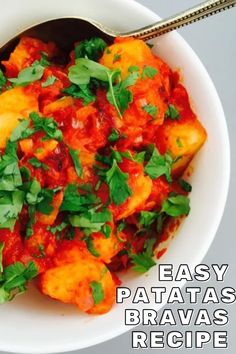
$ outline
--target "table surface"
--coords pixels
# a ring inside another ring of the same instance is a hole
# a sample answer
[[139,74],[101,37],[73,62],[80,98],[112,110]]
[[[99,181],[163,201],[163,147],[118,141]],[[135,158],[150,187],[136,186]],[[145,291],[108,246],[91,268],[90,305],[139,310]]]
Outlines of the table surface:
[[[234,182],[236,178],[236,112],[235,108],[236,92],[236,68],[235,64],[236,52],[236,44],[235,40],[236,32],[236,8],[179,30],[179,32],[187,41],[198,55],[208,71],[213,80],[222,102],[226,116],[229,131],[231,146],[231,180],[230,189],[224,216],[214,241],[203,263],[210,265],[214,263],[221,264],[229,264],[229,268],[224,285],[225,286],[234,286],[235,282],[236,264],[235,260],[236,240],[234,229],[236,227],[234,205],[236,197],[236,186]],[[72,353],[87,354],[100,354],[109,353],[116,354],[125,353],[127,354],[136,352],[131,347],[131,332],[127,332],[126,334],[104,343],[90,348],[74,352]],[[180,0],[176,1],[170,0],[139,0],[137,1],[159,14],[162,17],[166,17],[179,11],[199,3],[199,0]],[[236,338],[235,334],[236,322],[236,313],[235,306],[224,307],[229,311],[229,324],[224,327],[215,327],[215,330],[228,331],[229,341],[229,347],[226,353],[235,353],[236,345]],[[172,328],[168,327],[152,327],[151,330],[173,331],[188,331],[205,330],[204,327],[197,328],[192,325],[185,328],[177,325]],[[222,284],[217,284],[212,280],[207,282],[206,286],[214,286],[218,289],[222,288]],[[140,349],[138,353],[153,354],[153,349]],[[213,349],[209,346],[205,346],[204,353],[212,353]],[[150,327],[144,327],[141,326],[136,329],[150,332]],[[173,349],[165,349],[165,354],[173,353]],[[172,305],[171,308],[174,313],[179,306]],[[208,305],[210,314],[216,307]],[[198,353],[198,349],[191,349],[191,354]],[[188,301],[182,308],[188,309]],[[187,352],[187,349],[182,348],[181,353]],[[202,306],[200,304],[195,306],[196,310]],[[217,353],[224,352],[218,348]],[[200,285],[192,283],[191,286]],[[212,332],[211,328],[207,331]]]

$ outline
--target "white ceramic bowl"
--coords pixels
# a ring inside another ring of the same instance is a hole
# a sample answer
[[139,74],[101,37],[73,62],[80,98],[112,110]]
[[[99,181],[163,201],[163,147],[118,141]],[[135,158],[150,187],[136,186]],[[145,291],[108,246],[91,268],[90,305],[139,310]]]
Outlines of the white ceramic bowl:
[[[161,259],[162,263],[171,263],[176,267],[181,263],[187,263],[193,271],[195,265],[201,262],[207,251],[213,239],[222,216],[227,195],[230,174],[229,143],[225,119],[221,104],[213,84],[205,69],[196,55],[186,42],[176,33],[171,33],[156,40],[158,55],[166,61],[173,69],[180,68],[183,74],[185,85],[190,95],[194,109],[208,132],[208,140],[194,162],[194,173],[191,180],[193,191],[191,195],[191,213],[182,225],[164,257]],[[78,313],[75,307],[65,306],[40,295],[33,287],[28,293],[12,302],[0,307],[0,350],[19,353],[51,353],[68,351],[87,347],[115,337],[129,329],[124,324],[124,305],[116,305],[108,314],[96,317]],[[80,16],[91,17],[117,30],[130,30],[150,23],[158,19],[157,15],[132,0],[67,0],[62,2],[57,0],[47,0],[47,2],[27,0],[7,0],[1,5],[0,20],[1,25],[0,46],[17,32],[38,22],[53,18],[68,16]],[[151,286],[163,285],[157,282],[157,268],[152,268],[148,275],[136,276],[129,274],[125,277],[123,284],[133,289],[139,286],[145,286],[149,294]],[[174,283],[164,283],[168,290]],[[149,307],[157,308],[161,307],[151,303]],[[133,307],[129,302],[126,306]]]

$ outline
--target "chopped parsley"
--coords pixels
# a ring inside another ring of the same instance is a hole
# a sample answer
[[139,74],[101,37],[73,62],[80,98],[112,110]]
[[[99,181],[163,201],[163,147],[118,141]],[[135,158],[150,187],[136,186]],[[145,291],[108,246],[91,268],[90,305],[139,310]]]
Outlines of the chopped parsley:
[[132,102],[133,98],[132,94],[127,88],[135,84],[138,77],[138,73],[133,73],[124,80],[115,85],[112,83],[117,79],[118,75],[120,78],[120,71],[121,70],[117,69],[113,71],[98,63],[94,61],[85,58],[81,58],[76,60],[76,64],[69,68],[69,79],[72,83],[81,87],[81,85],[89,85],[92,79],[95,79],[104,82],[108,83],[109,88],[107,94],[107,98],[110,103],[115,107],[118,114],[121,118],[124,112],[128,107],[130,102]]
[[24,69],[19,73],[17,78],[10,78],[9,81],[15,85],[13,86],[25,86],[30,84],[41,79],[43,76],[44,71],[45,67],[40,64],[37,62],[38,63],[34,63],[30,66]]
[[111,143],[113,143],[117,141],[118,139],[119,141],[120,136],[119,132],[115,129],[113,127],[110,136],[109,134],[108,141]]
[[75,85],[77,84],[72,84],[69,87],[64,89],[63,92],[64,93],[68,95],[73,97],[82,99],[83,103],[85,106],[96,100],[96,97],[92,92],[87,84]]
[[90,236],[92,233],[96,232],[100,232],[106,223],[111,221],[112,220],[112,216],[110,211],[109,210],[105,208],[99,211],[96,210],[96,208],[94,208],[86,211],[86,212],[69,216],[69,220],[70,224],[74,227],[79,227],[84,233],[86,237]]
[[177,217],[185,215],[188,215],[190,211],[190,201],[188,197],[181,195],[173,195],[175,196],[170,196],[169,198],[165,200],[162,206],[161,212],[165,212],[168,215],[173,217]]
[[48,76],[48,79],[47,77],[46,81],[43,82],[42,85],[43,88],[46,88],[54,84],[57,79],[54,75],[50,75],[52,76]]
[[155,239],[147,239],[145,243],[144,250],[142,253],[136,254],[130,254],[131,261],[133,265],[133,269],[137,272],[140,273],[144,273],[146,272],[152,267],[156,264],[152,257],[153,257],[153,248],[156,241]]
[[75,57],[76,59],[81,58],[87,58],[91,60],[98,61],[101,56],[106,48],[107,48],[107,46],[106,42],[102,39],[98,37],[93,37],[93,38],[82,40],[75,48]]
[[79,152],[78,150],[74,150],[71,148],[69,148],[69,152],[71,157],[74,164],[75,170],[78,176],[78,177],[82,177],[83,173],[83,171],[81,163],[79,157]]
[[132,192],[128,184],[128,175],[127,173],[123,173],[117,164],[116,160],[114,158],[113,162],[112,167],[106,172],[105,179],[110,191],[110,198],[112,202],[117,205],[120,205],[126,201],[129,196],[131,196]]
[[172,180],[171,173],[171,169],[174,162],[173,158],[171,156],[168,152],[164,155],[161,155],[156,147],[154,147],[153,150],[151,157],[147,164],[146,163],[145,170],[146,174],[150,176],[153,180],[163,175],[165,175],[166,179],[170,184]]
[[173,120],[177,119],[177,121],[180,117],[179,111],[177,109],[173,104],[169,104],[168,108],[165,114],[166,117],[171,119]]
[[13,299],[16,295],[24,293],[26,290],[27,282],[34,278],[38,275],[38,271],[36,266],[34,262],[29,262],[26,266],[20,262],[16,262],[4,268],[0,274],[0,304],[2,304]]
[[37,168],[35,169],[41,168],[45,171],[49,170],[49,167],[45,164],[43,163],[35,157],[32,158],[27,161],[31,164],[29,165],[31,165],[35,168]]
[[138,78],[139,74],[135,72],[131,74],[126,78],[126,79],[117,84],[113,87],[110,86],[110,88],[107,94],[107,98],[110,103],[114,106],[115,106],[120,117],[121,117],[124,112],[128,107],[130,103],[132,103],[133,99],[133,95],[131,91],[128,90],[128,87],[135,85],[136,82]]
[[158,69],[155,68],[151,66],[145,65],[147,66],[144,66],[142,74],[142,79],[148,78],[153,79],[158,73]]
[[93,281],[90,282],[90,287],[92,292],[92,296],[94,301],[94,304],[97,305],[101,303],[104,299],[104,291],[101,282]]
[[147,113],[154,119],[158,118],[157,117],[158,112],[158,108],[154,105],[149,104],[142,107],[142,109]]
[[120,60],[121,59],[121,55],[117,53],[115,55],[114,53],[113,62],[114,63]]

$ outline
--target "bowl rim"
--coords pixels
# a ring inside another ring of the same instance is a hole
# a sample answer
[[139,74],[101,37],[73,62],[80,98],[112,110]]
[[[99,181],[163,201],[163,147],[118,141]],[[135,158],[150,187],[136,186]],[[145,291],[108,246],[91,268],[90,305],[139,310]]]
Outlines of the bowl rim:
[[[221,102],[213,82],[203,63],[201,61],[196,53],[188,43],[178,32],[174,31],[172,34],[173,38],[184,45],[189,51],[196,62],[199,69],[202,73],[209,86],[211,87],[211,92],[217,105],[219,112],[219,114],[222,118],[220,123],[221,125],[222,134],[225,140],[225,149],[222,153],[225,164],[224,175],[224,185],[223,183],[220,198],[220,208],[218,208],[218,214],[212,222],[211,228],[211,232],[208,233],[207,241],[202,249],[193,259],[192,264],[197,264],[202,261],[209,249],[213,241],[222,218],[224,212],[229,189],[230,175],[230,147],[228,131],[225,116]],[[56,344],[52,345],[47,348],[41,348],[29,347],[25,348],[17,346],[17,353],[27,354],[38,353],[44,354],[55,353],[59,353],[82,349],[99,344],[116,337],[132,329],[133,327],[120,326],[120,329],[117,328],[95,338],[91,337],[88,343],[80,345],[79,340],[68,343],[66,341],[63,348]],[[156,13],[134,0],[112,0],[115,2],[122,3],[121,7],[128,3],[132,3],[136,8],[143,12],[145,17],[158,20],[160,17]],[[8,345],[1,345],[0,350],[16,353],[16,347],[13,342]],[[183,287],[186,282],[182,282],[180,287]],[[71,17],[76,18],[76,16],[64,16],[67,17]],[[56,18],[63,18],[63,16],[55,17]],[[165,306],[165,302],[162,306]]]

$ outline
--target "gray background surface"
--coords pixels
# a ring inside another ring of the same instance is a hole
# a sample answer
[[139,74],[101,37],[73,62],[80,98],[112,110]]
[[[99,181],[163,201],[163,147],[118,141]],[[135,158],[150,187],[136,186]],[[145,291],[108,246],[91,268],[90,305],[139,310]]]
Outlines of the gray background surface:
[[[208,253],[203,262],[209,265],[213,263],[221,264],[225,263],[229,264],[229,268],[224,284],[217,284],[213,279],[205,284],[204,288],[208,286],[214,286],[219,290],[224,286],[235,286],[236,275],[236,264],[235,260],[236,244],[235,226],[236,226],[235,204],[236,196],[236,186],[234,182],[236,178],[236,8],[198,23],[182,29],[178,31],[183,36],[196,52],[206,67],[213,80],[223,104],[227,120],[231,145],[231,181],[228,199],[223,219],[214,241]],[[226,350],[216,349],[217,353],[236,353],[236,312],[235,305],[224,306],[229,313],[229,324],[224,327],[207,328],[203,327],[196,327],[192,325],[188,327],[182,327],[178,325],[173,328],[167,327],[153,327],[151,330],[157,330],[168,331],[172,330],[181,331],[212,330],[227,330],[229,338],[229,348]],[[136,352],[131,348],[131,332],[127,333],[108,342],[89,348],[72,353],[87,354],[99,354],[110,353],[114,354],[127,353],[127,354]],[[139,2],[148,7],[163,17],[173,14],[176,12],[199,3],[199,0],[139,0]],[[155,349],[139,349],[139,353],[152,354]],[[215,352],[210,345],[205,345],[204,353],[210,353]],[[140,326],[136,330],[150,331],[150,327],[144,327]],[[218,306],[206,305],[210,313]],[[165,354],[171,353],[175,353],[175,349],[165,349]],[[179,352],[184,353],[190,349],[181,348]],[[200,349],[191,349],[191,353],[198,353]],[[182,308],[186,309],[190,307],[187,302]],[[171,306],[174,312],[179,306]],[[204,307],[200,304],[195,307],[196,309]],[[190,286],[200,286],[196,282]]]

